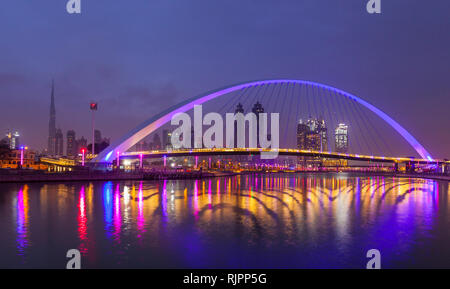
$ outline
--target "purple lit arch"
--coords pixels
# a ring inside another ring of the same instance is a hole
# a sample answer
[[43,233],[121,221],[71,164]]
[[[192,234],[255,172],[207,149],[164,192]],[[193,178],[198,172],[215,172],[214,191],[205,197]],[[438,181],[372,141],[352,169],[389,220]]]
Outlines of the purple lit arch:
[[314,82],[301,80],[281,79],[264,80],[248,82],[230,86],[217,90],[209,92],[204,95],[194,97],[174,106],[163,112],[145,121],[118,140],[113,143],[95,158],[93,162],[111,162],[117,153],[121,153],[126,151],[141,140],[171,120],[176,113],[186,112],[194,108],[194,105],[199,105],[218,97],[238,90],[252,86],[256,86],[270,84],[277,84],[292,83],[315,86],[331,91],[349,98],[366,107],[386,122],[402,136],[415,150],[422,158],[432,161],[432,157],[427,151],[410,133],[394,120],[382,111],[369,103],[351,94],[333,87]]

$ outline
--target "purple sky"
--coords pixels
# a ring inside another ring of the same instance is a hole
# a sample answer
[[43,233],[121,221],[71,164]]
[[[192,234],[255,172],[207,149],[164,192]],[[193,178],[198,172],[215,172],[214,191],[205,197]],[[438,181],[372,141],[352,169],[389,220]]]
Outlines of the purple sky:
[[219,87],[249,80],[275,78],[305,79],[332,85],[367,100],[390,115],[407,129],[436,157],[450,157],[450,16],[450,2],[446,0],[425,1],[413,0],[382,1],[382,15],[369,15],[365,10],[365,0],[256,1],[238,0],[83,0],[83,15],[70,15],[65,13],[65,0],[28,1],[24,0],[3,0],[0,7],[0,131],[3,135],[9,129],[20,130],[22,141],[34,148],[41,149],[46,147],[51,79],[55,78],[56,94],[57,126],[65,131],[75,129],[78,137],[90,135],[90,118],[88,102],[95,99],[99,104],[97,123],[103,134],[115,139],[154,114],[185,99]]

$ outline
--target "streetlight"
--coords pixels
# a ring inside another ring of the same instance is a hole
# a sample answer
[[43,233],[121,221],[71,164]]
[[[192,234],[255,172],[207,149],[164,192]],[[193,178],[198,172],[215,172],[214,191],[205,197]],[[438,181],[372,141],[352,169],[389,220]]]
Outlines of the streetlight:
[[82,148],[84,149],[81,149],[82,155],[82,166],[85,166],[85,155],[86,149]]
[[21,168],[24,164],[24,150],[27,150],[28,148],[29,147],[21,146],[20,149],[21,153],[21,157],[20,162]]
[[92,150],[91,150],[93,157],[95,154],[95,124],[94,113],[98,108],[98,104],[95,102],[91,102],[90,105],[90,109],[92,112]]

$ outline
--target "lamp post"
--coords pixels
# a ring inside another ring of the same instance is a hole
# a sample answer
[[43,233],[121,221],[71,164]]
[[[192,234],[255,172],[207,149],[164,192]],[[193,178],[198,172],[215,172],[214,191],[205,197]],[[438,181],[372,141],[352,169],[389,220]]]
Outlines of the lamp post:
[[92,148],[91,153],[92,151],[92,156],[96,155],[95,154],[95,122],[94,113],[98,108],[98,104],[95,102],[91,102],[90,105],[90,109],[92,112]]
[[121,152],[117,151],[116,156],[116,163],[117,169],[120,169],[120,153]]
[[82,154],[82,166],[85,166],[85,154],[86,150],[84,148],[81,150]]

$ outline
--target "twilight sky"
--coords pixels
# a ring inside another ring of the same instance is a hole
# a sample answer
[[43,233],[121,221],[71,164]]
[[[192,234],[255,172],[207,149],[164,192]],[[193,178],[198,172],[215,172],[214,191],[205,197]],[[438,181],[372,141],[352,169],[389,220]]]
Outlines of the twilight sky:
[[450,157],[450,2],[446,0],[425,1],[419,0],[382,0],[382,15],[370,15],[365,11],[366,0],[271,0],[82,0],[83,11],[82,15],[68,15],[65,10],[66,0],[1,0],[0,9],[0,131],[2,135],[9,129],[21,131],[23,142],[37,149],[45,148],[48,134],[48,120],[51,78],[55,78],[56,94],[57,126],[64,130],[75,129],[78,137],[90,135],[90,115],[88,104],[90,100],[98,100],[100,109],[97,115],[97,125],[105,136],[115,139],[159,111],[195,95],[230,84],[258,79],[287,78],[311,80],[334,86],[367,100],[390,115],[408,130],[437,158]]

